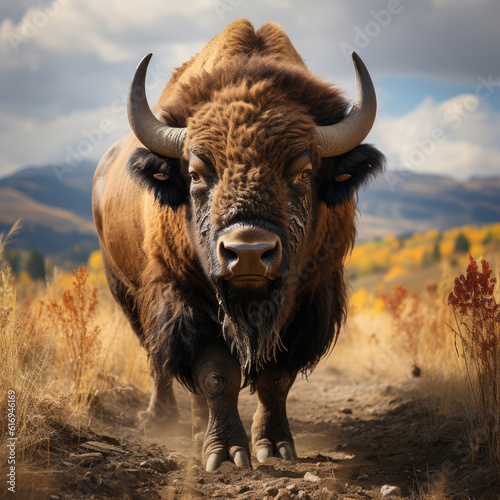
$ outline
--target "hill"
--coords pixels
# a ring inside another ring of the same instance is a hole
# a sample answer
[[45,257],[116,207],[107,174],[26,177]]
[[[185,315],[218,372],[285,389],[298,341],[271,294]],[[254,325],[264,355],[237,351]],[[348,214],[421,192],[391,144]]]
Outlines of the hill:
[[[25,195],[42,204],[65,209],[92,221],[91,202],[90,204],[92,178],[97,164],[83,160],[73,171],[62,174],[51,165],[39,167],[28,167],[0,180],[0,188],[11,188]],[[7,214],[11,211],[3,202],[0,206],[2,213]]]
[[8,231],[17,219],[21,219],[21,226],[9,246],[19,250],[37,249],[46,255],[67,254],[70,249],[83,245],[90,252],[99,246],[92,219],[91,202],[91,192],[92,178],[95,167],[94,163],[84,161],[72,171],[59,177],[52,166],[28,167],[0,180],[0,233]]

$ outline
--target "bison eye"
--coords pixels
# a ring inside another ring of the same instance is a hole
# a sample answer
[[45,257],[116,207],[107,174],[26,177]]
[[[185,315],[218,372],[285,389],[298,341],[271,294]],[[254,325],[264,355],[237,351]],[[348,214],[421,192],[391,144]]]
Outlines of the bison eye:
[[196,172],[193,171],[189,173],[189,177],[190,176],[193,183],[198,183],[202,180],[201,179],[200,175]]
[[308,169],[309,170],[305,170],[299,174],[298,179],[304,181],[308,179],[309,179],[312,174],[312,170]]

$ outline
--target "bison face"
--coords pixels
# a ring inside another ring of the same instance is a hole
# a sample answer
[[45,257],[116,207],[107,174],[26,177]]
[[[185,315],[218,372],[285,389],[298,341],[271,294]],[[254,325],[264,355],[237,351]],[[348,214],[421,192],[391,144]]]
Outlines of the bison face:
[[210,104],[201,109],[189,122],[187,144],[190,160],[181,167],[189,183],[189,198],[186,211],[190,237],[205,273],[216,291],[226,336],[231,337],[240,357],[251,363],[254,359],[263,361],[270,356],[288,310],[287,304],[294,304],[287,281],[291,271],[305,251],[305,244],[314,232],[314,222],[318,204],[314,176],[319,167],[319,161],[310,150],[315,124],[292,107],[262,110],[259,104],[235,101],[228,103]]

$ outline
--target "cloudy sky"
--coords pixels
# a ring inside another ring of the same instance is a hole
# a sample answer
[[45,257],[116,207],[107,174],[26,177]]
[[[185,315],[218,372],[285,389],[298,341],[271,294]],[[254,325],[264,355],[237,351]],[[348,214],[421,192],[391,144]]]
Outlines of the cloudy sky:
[[149,101],[153,104],[173,70],[203,47],[206,42],[232,20],[246,17],[257,27],[268,21],[278,22],[286,31],[311,70],[345,89],[348,97],[354,98],[354,74],[348,54],[354,49],[362,56],[374,79],[379,99],[379,115],[368,141],[376,144],[389,157],[389,168],[406,172],[432,172],[464,179],[477,175],[487,176],[500,174],[500,30],[500,3],[496,0],[314,0],[265,0],[107,0],[19,0],[0,3],[0,178],[26,165],[54,164],[60,171],[75,169],[85,159],[96,161],[113,142],[129,131],[124,110],[127,88],[136,63],[148,52],[154,52],[148,84]]

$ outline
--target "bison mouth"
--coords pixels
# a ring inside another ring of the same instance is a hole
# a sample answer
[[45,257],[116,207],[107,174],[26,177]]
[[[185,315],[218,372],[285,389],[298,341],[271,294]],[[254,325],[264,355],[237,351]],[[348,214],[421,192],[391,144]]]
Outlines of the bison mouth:
[[272,280],[265,276],[253,274],[249,274],[247,275],[241,275],[227,278],[226,281],[229,286],[244,289],[250,288],[251,289],[259,288],[269,284]]
[[219,319],[221,323],[224,336],[232,351],[238,358],[243,369],[248,372],[251,368],[260,369],[267,362],[274,358],[280,343],[280,320],[283,307],[285,285],[283,280],[279,279],[272,280],[258,275],[243,275],[229,279],[219,278],[215,283],[219,305]]

